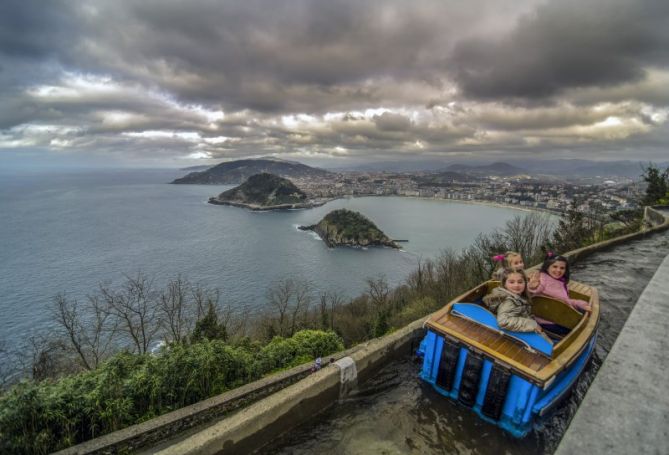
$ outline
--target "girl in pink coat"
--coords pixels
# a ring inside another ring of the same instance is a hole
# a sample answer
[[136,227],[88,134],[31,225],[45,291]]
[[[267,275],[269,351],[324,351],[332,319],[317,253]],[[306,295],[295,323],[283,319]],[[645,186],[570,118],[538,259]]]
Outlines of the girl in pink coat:
[[534,272],[529,281],[528,286],[529,292],[533,295],[544,295],[564,302],[568,304],[573,308],[583,312],[591,312],[591,307],[588,302],[581,300],[569,298],[567,286],[570,277],[568,260],[564,256],[556,255],[549,252],[539,272]]

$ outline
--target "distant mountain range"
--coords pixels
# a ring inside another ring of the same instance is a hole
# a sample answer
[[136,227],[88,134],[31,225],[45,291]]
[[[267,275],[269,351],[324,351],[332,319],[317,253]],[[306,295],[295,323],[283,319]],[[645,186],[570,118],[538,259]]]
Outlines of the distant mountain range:
[[[596,161],[576,159],[562,160],[546,160],[530,159],[523,162],[524,167],[533,173],[553,175],[568,177],[595,177],[618,176],[632,178],[639,178],[643,171],[643,167],[647,166],[648,162],[630,161]],[[665,168],[669,163],[657,163],[661,168]]]
[[[551,160],[533,159],[510,159],[504,161],[488,162],[465,160],[454,163],[436,160],[418,161],[400,161],[369,163],[354,165],[337,169],[341,171],[386,172],[432,172],[444,175],[439,180],[447,181],[452,180],[474,179],[486,176],[508,177],[518,175],[528,175],[540,180],[619,177],[626,177],[638,180],[648,163],[633,161],[596,161],[577,159],[555,159]],[[226,162],[213,166],[196,166],[183,169],[191,172],[181,178],[176,179],[171,183],[184,184],[240,184],[254,174],[266,172],[286,178],[313,177],[317,178],[329,175],[330,171],[295,162],[268,157],[269,158],[248,159]],[[669,162],[655,163],[662,169],[669,167]]]
[[221,163],[200,172],[192,172],[181,178],[176,179],[171,183],[178,184],[238,184],[243,182],[253,175],[263,173],[269,173],[285,178],[316,177],[322,177],[330,174],[329,172],[322,169],[311,167],[297,162],[272,159],[245,159]]
[[[611,161],[597,161],[578,159],[541,159],[529,158],[525,159],[509,158],[502,162],[491,163],[480,160],[462,160],[454,163],[443,160],[422,160],[377,162],[352,165],[342,170],[405,172],[425,171],[438,172],[454,172],[472,175],[490,175],[507,176],[521,174],[533,176],[554,176],[560,178],[579,178],[617,176],[638,179],[642,173],[642,168],[648,164],[647,162],[625,160]],[[655,163],[662,169],[669,167],[669,162]]]
[[496,162],[491,164],[475,166],[462,164],[454,164],[449,166],[444,170],[447,172],[452,172],[462,174],[471,174],[485,176],[511,176],[523,174],[527,174],[528,170],[517,167],[504,162]]

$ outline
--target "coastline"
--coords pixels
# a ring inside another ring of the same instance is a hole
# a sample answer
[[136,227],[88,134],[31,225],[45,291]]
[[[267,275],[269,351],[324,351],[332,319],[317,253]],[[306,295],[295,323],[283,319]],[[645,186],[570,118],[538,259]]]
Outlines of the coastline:
[[513,209],[528,212],[540,212],[558,216],[562,215],[562,212],[554,210],[535,207],[528,207],[489,201],[475,200],[446,199],[429,197],[413,196],[409,196],[394,194],[385,194],[381,195],[377,194],[360,194],[356,195],[345,195],[331,198],[323,204],[336,200],[351,198],[376,197],[397,197],[410,199],[429,200],[451,203],[458,203],[474,205],[483,205],[491,207]]
[[345,247],[354,248],[383,247],[401,250],[400,246],[393,240],[388,238],[388,242],[382,241],[370,242],[366,244],[356,243],[341,243],[333,241],[319,226],[318,224],[307,226],[297,226],[298,230],[305,231],[310,231],[316,233],[325,244],[329,248]]
[[253,211],[289,210],[304,209],[308,209],[322,206],[334,199],[329,199],[321,201],[314,201],[306,203],[286,204],[282,204],[270,206],[263,206],[230,201],[222,201],[211,196],[207,202],[213,205],[224,205],[243,208]]

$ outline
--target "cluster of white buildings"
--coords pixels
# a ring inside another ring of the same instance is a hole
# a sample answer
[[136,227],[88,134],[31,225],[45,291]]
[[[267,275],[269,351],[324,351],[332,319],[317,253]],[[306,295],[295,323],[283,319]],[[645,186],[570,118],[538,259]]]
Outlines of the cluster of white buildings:
[[372,173],[333,174],[332,179],[301,179],[294,182],[314,198],[374,195],[392,195],[466,201],[479,201],[556,211],[564,211],[576,203],[578,210],[607,212],[636,207],[636,202],[639,198],[639,189],[635,183],[617,183],[610,181],[600,184],[581,185],[565,183],[530,181],[523,179],[492,177],[476,177],[469,181],[451,181],[435,184],[425,183],[425,173],[406,174]]

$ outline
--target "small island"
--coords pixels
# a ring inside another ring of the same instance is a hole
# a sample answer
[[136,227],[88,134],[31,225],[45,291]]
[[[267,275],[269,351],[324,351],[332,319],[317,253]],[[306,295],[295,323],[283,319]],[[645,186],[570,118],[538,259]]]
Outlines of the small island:
[[247,181],[236,187],[226,191],[215,197],[211,197],[208,202],[212,204],[236,206],[256,210],[294,209],[315,207],[325,202],[310,201],[305,193],[296,186],[290,180],[268,173],[261,173],[249,177]]
[[310,230],[315,232],[321,237],[328,247],[347,246],[356,247],[379,246],[385,246],[400,249],[397,243],[391,239],[385,234],[370,220],[360,213],[345,209],[340,209],[328,213],[319,223],[309,226],[298,226],[302,230]]

